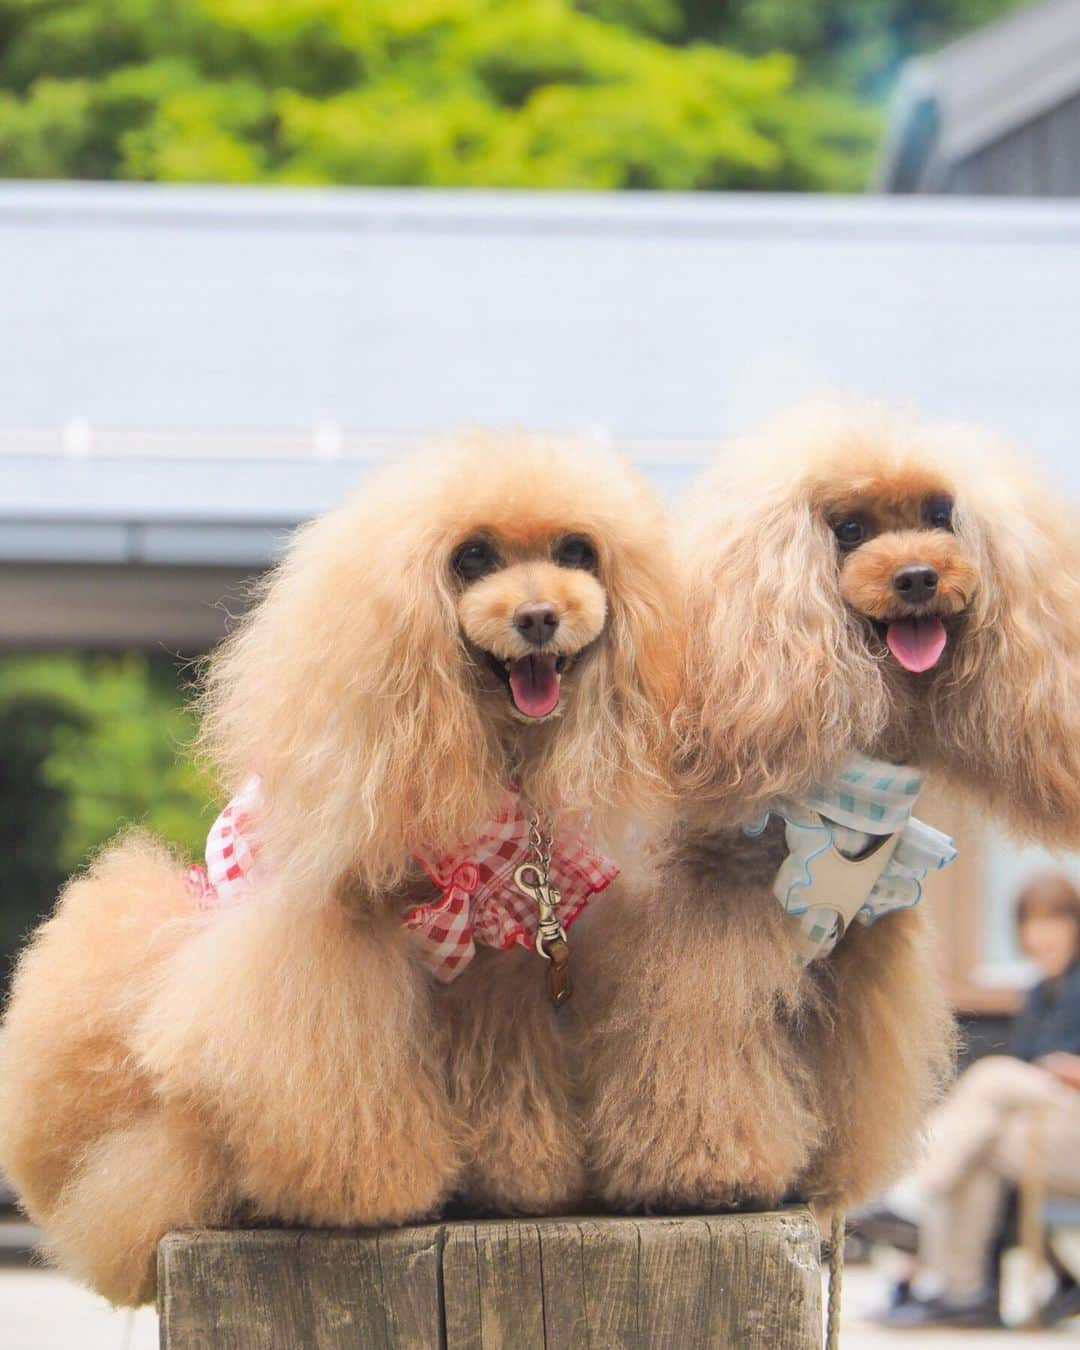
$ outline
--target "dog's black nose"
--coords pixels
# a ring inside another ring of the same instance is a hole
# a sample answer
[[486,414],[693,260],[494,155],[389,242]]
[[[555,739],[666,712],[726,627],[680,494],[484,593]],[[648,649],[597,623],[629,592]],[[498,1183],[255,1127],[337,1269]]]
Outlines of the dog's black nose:
[[543,603],[525,603],[518,607],[514,615],[514,625],[525,640],[538,647],[542,646],[554,636],[559,624],[558,614],[552,605]]
[[893,589],[902,601],[913,606],[924,604],[930,601],[937,591],[939,579],[936,570],[926,565],[910,565],[902,568],[895,573],[892,580]]

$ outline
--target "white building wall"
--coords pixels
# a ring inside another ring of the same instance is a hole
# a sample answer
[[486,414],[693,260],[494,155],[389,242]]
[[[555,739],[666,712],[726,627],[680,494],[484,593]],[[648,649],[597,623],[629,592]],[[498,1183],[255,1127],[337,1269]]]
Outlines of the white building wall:
[[282,521],[322,508],[356,477],[363,462],[418,436],[469,423],[606,429],[675,493],[715,442],[798,398],[834,389],[888,399],[931,416],[982,420],[1036,454],[1063,489],[1080,495],[1080,460],[1073,445],[1080,407],[1080,204],[889,199],[258,190],[11,184],[0,186],[0,451],[0,520],[56,518],[140,520]]

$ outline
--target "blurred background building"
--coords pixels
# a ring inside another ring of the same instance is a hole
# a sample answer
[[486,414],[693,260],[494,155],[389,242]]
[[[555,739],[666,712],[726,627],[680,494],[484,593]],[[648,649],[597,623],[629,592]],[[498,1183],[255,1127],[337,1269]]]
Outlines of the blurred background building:
[[912,61],[904,70],[894,102],[892,124],[879,176],[885,191],[902,192],[1071,197],[1080,192],[1080,18],[1075,0],[1043,0],[953,43],[942,52]]

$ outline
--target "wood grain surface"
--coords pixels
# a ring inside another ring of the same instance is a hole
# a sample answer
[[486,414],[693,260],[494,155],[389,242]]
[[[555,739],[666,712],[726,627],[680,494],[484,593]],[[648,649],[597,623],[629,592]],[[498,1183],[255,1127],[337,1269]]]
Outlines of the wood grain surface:
[[159,1250],[159,1303],[162,1350],[522,1350],[724,1350],[821,1350],[821,1284],[817,1227],[806,1210],[794,1208],[773,1213],[670,1218],[581,1218],[447,1223],[382,1232],[263,1230],[178,1232],[165,1237]]

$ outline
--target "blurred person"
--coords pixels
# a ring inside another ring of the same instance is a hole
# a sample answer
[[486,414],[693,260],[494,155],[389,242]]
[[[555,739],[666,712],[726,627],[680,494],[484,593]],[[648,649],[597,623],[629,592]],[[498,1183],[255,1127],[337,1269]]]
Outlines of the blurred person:
[[[1080,1198],[1080,893],[1066,877],[1050,873],[1037,878],[1019,895],[1016,912],[1019,945],[1044,975],[1030,992],[1016,1022],[1007,1053],[982,1058],[964,1073],[930,1124],[930,1152],[920,1169],[890,1195],[889,1208],[876,1213],[865,1226],[868,1235],[903,1216],[913,1219],[918,1227],[917,1272],[898,1286],[889,1308],[879,1319],[892,1326],[957,1325],[968,1327],[1000,1325],[994,1256],[1010,1190],[1017,1185],[1036,1147],[1048,1194]],[[1046,1321],[1080,1312],[1080,1290],[1063,1270],[1063,1285],[1043,1313]]]

